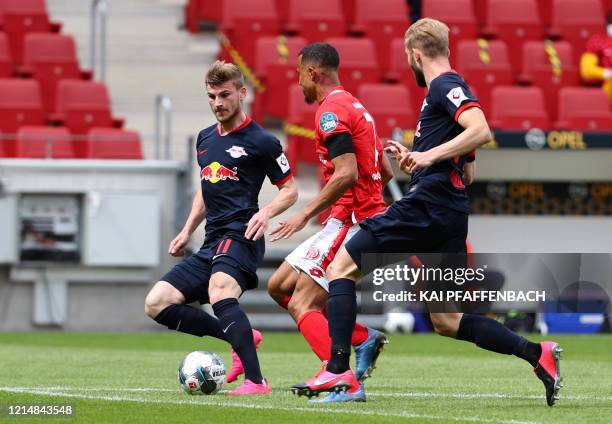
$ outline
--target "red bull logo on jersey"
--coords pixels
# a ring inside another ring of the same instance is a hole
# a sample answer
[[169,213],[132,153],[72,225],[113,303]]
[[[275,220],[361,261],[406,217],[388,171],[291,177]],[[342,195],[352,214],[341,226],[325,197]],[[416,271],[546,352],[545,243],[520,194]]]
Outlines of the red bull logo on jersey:
[[237,173],[237,168],[230,169],[222,165],[218,162],[213,162],[208,165],[202,168],[201,173],[201,179],[208,181],[213,184],[218,182],[228,180],[239,181]]

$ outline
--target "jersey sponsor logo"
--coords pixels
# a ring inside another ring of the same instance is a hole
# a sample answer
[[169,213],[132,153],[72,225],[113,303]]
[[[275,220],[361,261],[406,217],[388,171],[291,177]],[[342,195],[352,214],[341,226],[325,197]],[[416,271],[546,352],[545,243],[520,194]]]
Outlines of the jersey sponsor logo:
[[464,100],[468,99],[468,97],[464,93],[462,88],[458,86],[458,87],[453,88],[447,93],[446,97],[457,107],[459,107]]
[[376,172],[371,175],[373,180],[375,181],[379,181],[383,179],[382,178],[380,172]]
[[244,148],[240,146],[233,145],[232,147],[226,150],[230,155],[231,157],[236,159],[241,157],[244,156],[248,156]]
[[289,171],[290,170],[290,166],[288,160],[283,152],[275,159],[278,164],[282,172],[285,173]]
[[417,126],[415,130],[414,136],[416,137],[420,137],[421,135],[420,131],[421,127],[421,121],[418,121]]
[[319,124],[322,131],[328,133],[336,129],[338,125],[339,121],[337,115],[332,112],[326,112],[321,115]]
[[311,247],[310,247],[306,253],[305,257],[308,259],[313,260],[317,259],[320,255],[320,253],[319,249],[313,246]]
[[230,169],[222,165],[218,162],[213,162],[208,165],[202,168],[201,173],[201,179],[214,183],[227,180],[239,181],[237,168]]

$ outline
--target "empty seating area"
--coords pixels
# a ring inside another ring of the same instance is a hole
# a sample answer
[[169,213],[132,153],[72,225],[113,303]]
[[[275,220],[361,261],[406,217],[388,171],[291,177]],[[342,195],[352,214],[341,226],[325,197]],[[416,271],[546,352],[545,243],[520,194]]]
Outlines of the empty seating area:
[[0,0],[0,158],[107,159],[142,159],[139,135],[132,131],[123,130],[123,120],[113,117],[106,84],[92,81],[92,73],[80,67],[74,37],[60,33],[61,24],[50,21],[45,0]]
[[[609,102],[598,87],[583,86],[578,73],[579,59],[591,34],[605,32],[606,18],[612,2],[601,0],[422,0],[422,16],[440,19],[450,27],[451,65],[464,76],[481,102],[492,126],[499,130],[525,131],[534,126],[543,129],[568,129],[590,131],[612,131],[612,117]],[[202,21],[214,22],[264,86],[256,93],[252,111],[256,119],[271,117],[308,128],[313,126],[301,114],[295,115],[291,99],[301,95],[293,85],[297,82],[295,74],[296,55],[305,44],[315,41],[328,41],[339,50],[341,60],[340,79],[345,88],[358,96],[378,119],[383,135],[388,137],[394,126],[404,129],[414,127],[426,91],[416,85],[405,54],[403,36],[409,25],[407,1],[402,0],[189,0],[185,8],[186,28],[197,33]],[[290,139],[290,145],[298,145],[294,134]]]

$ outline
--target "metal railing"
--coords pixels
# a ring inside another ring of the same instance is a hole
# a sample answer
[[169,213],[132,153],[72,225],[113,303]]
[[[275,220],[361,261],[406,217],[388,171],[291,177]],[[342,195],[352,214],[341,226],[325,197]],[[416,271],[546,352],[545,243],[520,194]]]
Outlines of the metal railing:
[[[171,146],[172,128],[172,101],[168,96],[160,94],[156,96],[155,103],[155,159],[162,159],[161,150],[162,141],[163,143],[165,152],[163,159],[170,160],[171,156],[170,150]],[[162,133],[162,123],[164,128]]]
[[[107,15],[108,9],[106,0],[92,0],[90,15],[90,66],[95,78],[104,83],[106,76],[106,60],[107,38]],[[98,22],[99,24],[99,35],[98,32]],[[98,53],[98,44],[100,49]]]

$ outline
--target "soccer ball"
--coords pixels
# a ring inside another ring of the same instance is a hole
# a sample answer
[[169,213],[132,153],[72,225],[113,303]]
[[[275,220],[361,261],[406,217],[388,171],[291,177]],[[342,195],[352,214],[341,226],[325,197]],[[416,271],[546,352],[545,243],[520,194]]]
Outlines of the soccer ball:
[[189,395],[210,395],[216,393],[222,388],[225,381],[226,372],[225,367],[222,361],[216,354],[206,351],[195,351],[188,354],[181,363],[178,370],[178,379],[181,386]]
[[407,333],[411,333],[414,328],[415,319],[413,314],[409,312],[390,312],[386,314],[386,320],[384,326],[385,331],[390,333],[394,332]]

